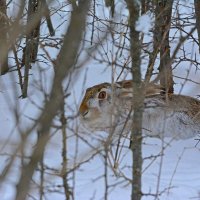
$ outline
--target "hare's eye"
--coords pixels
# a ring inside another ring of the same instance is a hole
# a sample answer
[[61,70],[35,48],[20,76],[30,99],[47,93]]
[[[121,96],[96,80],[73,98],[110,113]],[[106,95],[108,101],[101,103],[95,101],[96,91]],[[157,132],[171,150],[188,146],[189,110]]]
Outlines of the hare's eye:
[[98,95],[98,98],[101,99],[105,99],[107,95],[105,91],[101,91]]

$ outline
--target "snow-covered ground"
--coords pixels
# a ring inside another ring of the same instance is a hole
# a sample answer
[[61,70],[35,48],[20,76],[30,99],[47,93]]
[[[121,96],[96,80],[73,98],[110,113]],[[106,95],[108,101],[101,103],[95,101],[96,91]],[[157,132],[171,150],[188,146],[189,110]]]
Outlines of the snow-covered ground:
[[[200,199],[200,145],[194,137],[186,140],[172,141],[168,137],[164,141],[154,138],[145,138],[143,148],[143,155],[144,159],[143,166],[142,184],[144,195],[143,200],[159,199],[164,200],[179,200]],[[20,91],[18,84],[18,76],[16,72],[12,72],[0,77],[0,172],[2,171],[15,151],[17,144],[21,141],[21,137],[19,133],[25,131],[37,118],[40,113],[45,100],[44,94],[40,88],[48,94],[51,88],[51,81],[54,73],[52,66],[48,66],[36,63],[31,70],[29,93],[28,99],[19,99]],[[75,199],[85,200],[86,199],[104,199],[105,185],[104,172],[105,174],[105,160],[101,154],[97,154],[87,162],[75,170],[75,174],[70,174],[69,184],[74,187]],[[70,95],[66,101],[66,116],[70,116],[75,115],[86,88],[99,83],[112,81],[113,69],[102,63],[91,59],[84,67],[70,88]],[[68,168],[74,167],[74,157],[77,156],[76,163],[86,160],[95,152],[81,137],[94,147],[98,148],[102,145],[96,138],[101,136],[105,137],[105,133],[92,133],[88,134],[84,132],[84,128],[80,126],[76,118],[68,121],[67,135],[72,136],[68,140],[68,155],[69,159]],[[130,199],[131,191],[131,185],[127,179],[131,177],[131,169],[132,159],[131,152],[128,148],[129,142],[127,139],[120,155],[119,165],[115,174],[112,169],[113,165],[113,160],[111,155],[109,155],[112,164],[108,169],[109,200],[115,200]],[[46,181],[45,185],[49,189],[44,192],[47,200],[64,200],[63,189],[58,187],[63,182],[56,172],[62,169],[62,137],[58,130],[52,137],[46,149],[44,160],[45,164],[55,170],[54,174],[47,173],[45,176]],[[16,191],[15,185],[19,178],[20,172],[19,167],[21,162],[17,158],[12,165],[11,171],[6,179],[0,186],[0,200],[9,200],[13,199]],[[185,81],[175,77],[175,93],[179,93],[195,97],[200,94],[199,85],[187,81],[182,89],[181,83]],[[199,71],[194,67],[190,67],[190,62],[182,62],[174,71],[176,76],[186,77],[194,81],[199,82]],[[36,139],[36,130],[30,136],[26,154],[29,154]],[[189,41],[185,43],[185,51],[189,53],[193,52],[198,52],[197,46],[193,46]],[[116,50],[112,45],[112,40],[108,40],[104,45],[111,51],[110,55]],[[37,186],[33,184],[32,191],[33,196],[38,200],[38,195]],[[59,25],[62,16],[54,15],[54,25]],[[98,15],[109,15],[108,10],[101,11],[102,7],[99,6]],[[59,37],[66,26],[60,26],[56,36]],[[56,50],[48,49],[52,58],[56,58]],[[39,172],[35,172],[34,180],[39,182]],[[146,16],[142,18],[150,24],[150,19]],[[123,73],[125,78],[131,78],[130,74]],[[41,31],[45,34],[47,31],[44,25]],[[120,71],[118,68],[114,75],[116,78]],[[77,140],[75,133],[81,134]],[[191,3],[184,1],[187,6]],[[123,13],[121,9],[117,13]],[[144,29],[144,25],[138,28]],[[161,194],[157,198],[155,194]],[[192,53],[192,58],[196,53]],[[143,72],[146,70],[143,66]],[[61,193],[54,191],[59,190]],[[66,17],[66,13],[62,14]]]

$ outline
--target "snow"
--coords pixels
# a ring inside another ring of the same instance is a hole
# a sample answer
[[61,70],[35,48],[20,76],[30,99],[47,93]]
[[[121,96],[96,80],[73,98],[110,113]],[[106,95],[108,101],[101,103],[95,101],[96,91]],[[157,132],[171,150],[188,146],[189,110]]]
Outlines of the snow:
[[[145,138],[143,148],[143,157],[152,157],[149,159],[145,159],[143,165],[144,172],[142,176],[143,190],[144,194],[153,194],[143,196],[142,200],[150,200],[156,199],[154,194],[161,193],[157,199],[166,200],[175,200],[200,199],[200,146],[194,138],[185,140],[171,141],[168,137],[164,141],[154,138]],[[51,87],[51,81],[54,75],[53,69],[51,63],[48,65],[36,63],[31,70],[29,93],[29,97],[26,99],[19,98],[20,94],[19,86],[17,85],[18,79],[16,71],[0,77],[0,122],[1,126],[0,133],[0,172],[9,161],[10,155],[14,153],[17,146],[21,140],[20,134],[33,124],[33,120],[37,120],[45,101],[45,96],[43,92],[49,94]],[[98,154],[77,169],[75,173],[75,199],[104,199],[105,184],[104,175],[105,170],[104,165],[105,160],[101,154]],[[66,102],[66,108],[70,111],[65,114],[69,116],[75,115],[84,93],[85,89],[99,83],[112,81],[113,68],[91,59],[86,64],[79,75],[75,77],[73,84],[70,88],[70,95]],[[79,126],[78,119],[69,120],[67,131],[69,136],[68,143],[69,168],[72,168],[75,162],[87,160],[95,151],[89,144],[97,148],[102,148],[99,138],[105,137],[105,133],[86,133],[83,127]],[[51,200],[63,200],[65,196],[61,193],[51,192],[50,190],[57,190],[63,193],[63,189],[57,186],[63,182],[56,172],[62,169],[62,159],[61,155],[62,147],[62,140],[61,133],[55,132],[52,136],[50,141],[46,149],[44,162],[48,166],[55,169],[55,174],[45,174],[46,184],[49,189],[46,193],[46,199]],[[123,176],[131,178],[131,152],[128,148],[129,142],[127,139],[120,157],[119,165],[116,176],[110,166],[108,170],[109,199],[121,200],[122,199],[130,199],[131,191],[131,186],[127,180],[126,182]],[[1,200],[13,200],[16,190],[15,186],[19,178],[20,172],[20,160],[16,158],[6,179],[0,187]],[[179,78],[175,78],[175,92],[193,96],[198,95],[200,91],[198,85],[187,81],[182,90],[180,85],[185,81]],[[190,62],[183,62],[174,71],[175,75],[183,77],[187,76],[188,69],[190,69],[188,78],[199,82],[199,73],[194,66],[190,67]],[[60,37],[62,32],[66,29],[68,23],[67,19],[69,14],[63,9],[62,15],[54,15],[54,26],[57,27],[60,23],[62,18],[63,26],[59,27],[55,37]],[[148,35],[148,31],[151,27],[147,26],[151,20],[150,16],[145,15],[140,18],[138,28]],[[28,141],[26,155],[30,154],[37,138],[36,131],[34,129]],[[109,52],[108,56],[111,60],[111,54],[117,50],[113,47],[111,37],[107,40],[102,42]],[[109,19],[109,10],[100,5],[104,1],[99,1],[98,11],[98,15]],[[188,41],[185,45],[185,50],[193,56],[191,49],[198,51],[196,45],[195,47]],[[120,16],[125,13],[122,1],[119,0],[117,12]],[[33,184],[32,189],[32,195],[38,199],[38,195],[37,186]],[[46,48],[52,57],[55,58],[58,52],[52,48]],[[39,183],[39,172],[36,172],[34,178]],[[70,173],[70,185],[73,186],[73,175]],[[44,24],[42,31],[44,35],[48,32]],[[122,76],[130,78],[130,74],[126,71]],[[120,71],[117,68],[114,74],[116,78]],[[186,5],[190,5],[190,1],[185,1]],[[162,146],[166,146],[166,149],[162,152]],[[157,156],[161,153],[165,154],[162,156]],[[95,34],[95,40],[99,36]],[[101,55],[95,55],[100,59]],[[77,139],[76,134],[81,136]],[[187,8],[183,13],[188,12]],[[113,159],[111,159],[112,165],[113,168]],[[55,120],[55,124],[60,123]],[[40,54],[44,53],[41,49]],[[82,140],[82,136],[86,141]],[[121,20],[119,16],[117,19]]]

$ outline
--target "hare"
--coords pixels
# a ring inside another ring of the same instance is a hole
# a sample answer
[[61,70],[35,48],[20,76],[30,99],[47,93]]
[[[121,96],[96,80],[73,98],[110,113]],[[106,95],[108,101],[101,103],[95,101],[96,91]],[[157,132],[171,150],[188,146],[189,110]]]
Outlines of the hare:
[[[172,94],[168,94],[167,99],[160,85],[150,84],[145,87],[145,92],[143,118],[142,124],[143,134],[147,136],[160,137],[172,137],[176,139],[185,139],[193,137],[200,133],[200,101],[194,98],[188,96]],[[107,83],[99,84],[87,89],[79,109],[80,119],[81,123],[91,131],[105,131],[114,134],[127,134],[131,129],[132,120],[131,115],[133,114],[132,107],[132,102],[133,96],[132,83],[131,79],[126,81],[117,82],[113,84]]]

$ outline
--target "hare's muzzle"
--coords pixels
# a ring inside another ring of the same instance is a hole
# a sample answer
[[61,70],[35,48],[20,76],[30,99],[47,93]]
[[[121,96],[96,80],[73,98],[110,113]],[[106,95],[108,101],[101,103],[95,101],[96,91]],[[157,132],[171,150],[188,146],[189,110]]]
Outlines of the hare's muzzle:
[[87,104],[83,102],[80,106],[79,110],[79,114],[83,117],[84,117],[88,114],[89,110]]

